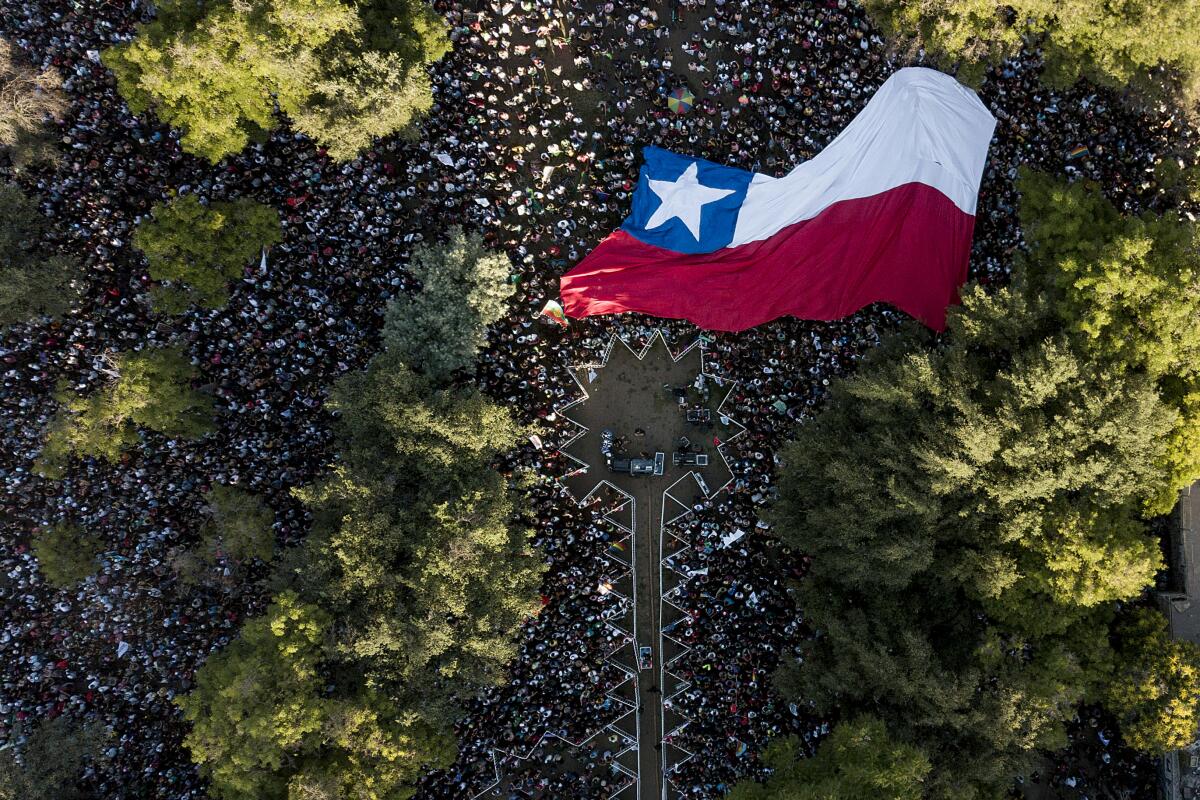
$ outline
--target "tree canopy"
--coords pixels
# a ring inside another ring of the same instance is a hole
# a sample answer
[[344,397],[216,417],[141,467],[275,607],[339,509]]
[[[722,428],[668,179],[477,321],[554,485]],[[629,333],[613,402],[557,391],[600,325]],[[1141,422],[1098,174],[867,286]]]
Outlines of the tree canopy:
[[1150,513],[1164,513],[1175,504],[1176,490],[1200,476],[1200,330],[1194,321],[1200,317],[1200,241],[1196,227],[1169,215],[1121,216],[1092,184],[1059,184],[1035,172],[1022,176],[1023,196],[1021,218],[1028,242],[1040,254],[1027,265],[1029,288],[1042,287],[1053,298],[1055,314],[1085,348],[1090,357],[1110,367],[1148,376],[1178,415],[1169,433],[1169,445],[1162,459],[1171,476],[1146,502]]
[[234,486],[214,485],[207,496],[210,517],[201,532],[206,555],[213,557],[219,554],[237,561],[256,559],[266,562],[271,561],[274,551],[274,514],[258,496]]
[[1118,641],[1115,673],[1105,692],[1104,703],[1117,716],[1126,744],[1137,749],[1156,754],[1190,745],[1196,738],[1200,723],[1200,646],[1170,637],[1165,617],[1154,609],[1136,609],[1115,628]]
[[256,0],[199,5],[173,0],[160,4],[155,21],[139,26],[136,39],[105,51],[103,61],[115,74],[120,92],[137,114],[152,108],[161,119],[182,129],[182,147],[213,162],[240,150],[252,139],[261,139],[278,124],[275,108],[290,116],[296,127],[330,149],[335,158],[350,158],[374,136],[394,133],[431,104],[429,84],[423,66],[440,58],[449,47],[444,24],[432,9],[418,0],[383,0],[360,4],[331,0]]
[[58,398],[61,407],[47,427],[46,441],[37,465],[42,474],[57,476],[70,456],[90,456],[117,462],[123,452],[139,441],[138,426],[173,437],[198,438],[211,429],[212,399],[190,388],[196,373],[180,349],[169,347],[121,353],[113,359],[115,378],[109,385],[87,396],[70,389],[61,391]]
[[106,739],[103,730],[94,725],[80,725],[64,715],[40,723],[31,731],[20,758],[15,748],[0,749],[0,800],[91,800],[91,795],[79,789],[78,782],[87,760],[97,756]]
[[62,79],[53,68],[39,70],[21,61],[22,55],[8,42],[0,39],[0,148],[7,149],[13,165],[19,169],[35,162],[52,159],[55,155],[48,125],[49,120],[59,118],[67,108],[66,98],[61,90]]
[[39,314],[56,316],[67,310],[77,294],[71,284],[75,271],[67,258],[56,255],[46,255],[42,238],[48,228],[48,220],[41,214],[36,200],[26,195],[14,184],[0,181],[0,326],[17,323]]
[[159,281],[169,281],[169,287],[155,293],[156,304],[164,311],[182,311],[190,301],[211,309],[223,305],[228,297],[227,283],[241,276],[243,269],[260,254],[260,249],[280,241],[282,234],[278,213],[269,207],[247,199],[203,204],[197,196],[188,194],[154,206],[151,217],[143,219],[134,231],[133,243],[147,258],[151,277]]
[[949,333],[935,342],[916,330],[888,342],[865,361],[857,375],[834,388],[827,408],[799,430],[784,454],[779,499],[769,517],[785,544],[813,556],[811,573],[797,585],[797,604],[818,634],[780,677],[781,687],[826,709],[877,714],[892,734],[925,750],[933,766],[924,789],[930,797],[990,797],[1028,767],[1031,752],[1065,744],[1064,726],[1080,702],[1100,698],[1121,660],[1108,638],[1116,601],[1135,600],[1152,582],[1162,556],[1143,519],[1200,472],[1178,432],[1187,426],[1186,383],[1190,380],[1192,332],[1182,319],[1195,310],[1193,227],[1175,217],[1123,217],[1095,192],[1027,174],[1022,180],[1022,216],[1029,248],[1012,286],[991,293],[971,288],[950,316]]
[[513,653],[512,633],[532,612],[543,566],[528,545],[529,530],[511,523],[515,508],[503,479],[488,464],[499,451],[513,445],[523,431],[506,411],[472,390],[433,390],[391,351],[376,357],[365,373],[345,378],[332,397],[342,416],[338,428],[345,446],[342,463],[329,479],[299,494],[318,514],[309,546],[316,594],[345,621],[348,633],[341,651],[368,667],[378,680],[394,687],[436,678],[456,692],[499,682]]
[[31,546],[42,573],[51,585],[59,589],[68,589],[97,570],[96,557],[103,549],[101,543],[86,534],[79,526],[68,523],[59,523],[37,530],[31,540]]
[[285,800],[298,797],[385,800],[412,796],[406,785],[414,782],[419,768],[429,762],[446,764],[454,752],[452,738],[423,721],[416,711],[401,712],[383,698],[365,690],[355,696],[328,695],[320,670],[329,635],[330,619],[319,608],[301,601],[293,592],[279,594],[264,616],[246,622],[238,639],[208,661],[198,673],[194,691],[178,700],[186,719],[194,724],[185,744],[212,781],[213,794],[223,800]]
[[408,268],[422,282],[422,289],[411,296],[403,296],[389,303],[383,334],[385,348],[396,353],[437,383],[443,383],[456,371],[474,363],[478,351],[485,343],[486,327],[502,317],[506,309],[506,301],[515,291],[508,279],[512,267],[506,254],[486,251],[480,235],[467,235],[459,228],[453,228],[445,244],[417,247]]
[[802,740],[794,736],[773,741],[763,754],[763,761],[773,772],[765,784],[742,782],[728,796],[729,800],[881,800],[922,800],[923,782],[930,769],[930,762],[918,748],[892,740],[881,720],[865,716],[838,724],[820,746],[814,756],[804,758]]
[[[455,754],[453,727],[466,697],[506,679],[505,667],[515,654],[514,633],[533,614],[544,564],[532,547],[509,484],[491,463],[525,433],[508,412],[473,389],[441,388],[409,367],[395,348],[375,356],[364,371],[345,376],[335,386],[329,405],[339,414],[335,427],[340,458],[328,477],[296,493],[314,513],[313,529],[303,547],[288,556],[276,581],[284,588],[266,618],[248,623],[239,641],[201,668],[196,692],[182,703],[196,730],[188,744],[222,800],[297,798],[389,800],[409,797],[420,770],[449,765]],[[300,620],[301,641],[277,640],[292,628],[277,617]]]
[[948,64],[966,62],[968,75],[979,76],[981,64],[996,63],[1014,54],[1028,35],[1040,41],[1046,58],[1046,78],[1055,85],[1069,85],[1083,75],[1101,85],[1122,89],[1129,87],[1156,94],[1167,88],[1179,89],[1188,103],[1200,98],[1200,42],[1194,34],[1200,27],[1200,3],[1195,0],[1127,0],[1109,5],[1082,0],[864,0],[867,11],[889,36],[918,44]]

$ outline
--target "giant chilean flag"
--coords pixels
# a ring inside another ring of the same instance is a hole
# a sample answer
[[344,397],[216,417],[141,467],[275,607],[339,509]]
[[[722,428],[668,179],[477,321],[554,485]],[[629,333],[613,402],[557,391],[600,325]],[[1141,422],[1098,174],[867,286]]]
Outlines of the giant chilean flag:
[[825,320],[840,318],[876,301],[890,302],[935,329],[944,328],[946,311],[966,277],[978,191],[995,120],[976,95],[951,77],[927,68],[907,68],[894,73],[842,133],[815,157],[778,179],[647,146],[630,216],[561,280],[562,307],[572,317],[635,311],[660,317],[688,319],[707,329],[740,331],[784,315]]

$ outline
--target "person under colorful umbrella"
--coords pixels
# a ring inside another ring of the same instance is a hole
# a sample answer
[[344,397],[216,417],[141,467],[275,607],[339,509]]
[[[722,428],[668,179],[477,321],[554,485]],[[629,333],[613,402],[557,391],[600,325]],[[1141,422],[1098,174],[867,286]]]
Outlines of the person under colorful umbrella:
[[680,87],[673,90],[669,95],[667,101],[669,110],[678,114],[684,114],[693,107],[695,98],[692,92],[686,87]]

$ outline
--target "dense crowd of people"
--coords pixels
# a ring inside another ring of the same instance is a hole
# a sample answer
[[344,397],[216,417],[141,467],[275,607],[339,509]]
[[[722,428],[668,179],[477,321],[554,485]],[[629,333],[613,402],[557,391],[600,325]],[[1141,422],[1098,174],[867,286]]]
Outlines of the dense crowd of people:
[[[609,755],[595,748],[623,708],[615,693],[626,676],[608,657],[626,640],[615,623],[629,602],[604,584],[619,579],[620,564],[607,554],[620,531],[602,518],[605,500],[580,507],[555,482],[567,466],[554,449],[571,434],[557,410],[574,392],[566,366],[595,360],[614,333],[644,343],[657,327],[676,343],[700,332],[688,324],[625,316],[572,322],[566,330],[536,316],[561,274],[627,214],[642,146],[652,144],[775,175],[821,151],[898,65],[859,8],[847,0],[679,0],[673,3],[436,1],[448,22],[455,49],[432,70],[435,104],[416,136],[381,141],[350,163],[338,164],[287,127],[215,167],[182,152],[176,135],[149,115],[132,116],[119,97],[98,53],[130,33],[152,10],[139,2],[13,0],[0,20],[0,30],[33,62],[60,70],[72,105],[61,125],[58,164],[26,171],[17,178],[53,221],[55,231],[42,246],[69,254],[78,264],[87,290],[79,308],[58,322],[34,321],[4,330],[0,346],[4,538],[0,539],[0,744],[19,744],[31,724],[63,714],[102,721],[114,733],[85,779],[92,792],[110,800],[203,798],[205,786],[181,745],[183,731],[173,700],[213,650],[227,644],[247,616],[263,610],[265,565],[215,564],[204,581],[180,581],[172,559],[196,539],[206,492],[214,484],[237,484],[262,495],[274,512],[281,547],[305,536],[309,518],[290,489],[313,481],[334,457],[324,403],[330,382],[370,357],[388,299],[413,288],[404,266],[413,245],[440,237],[444,227],[461,223],[511,255],[516,289],[510,316],[492,331],[477,374],[480,387],[542,427],[543,442],[511,454],[509,469],[531,469],[542,477],[527,493],[531,526],[552,567],[543,588],[544,611],[524,628],[510,683],[472,701],[460,726],[461,757],[452,769],[426,777],[421,796],[462,799],[486,790],[511,796],[605,797],[624,784]],[[826,725],[773,695],[767,675],[804,629],[784,582],[804,572],[799,554],[778,554],[755,510],[771,498],[776,451],[793,426],[817,408],[832,381],[903,321],[896,310],[871,308],[837,324],[779,320],[742,334],[707,334],[712,370],[738,381],[733,403],[746,434],[728,446],[736,481],[722,494],[698,504],[677,535],[691,547],[681,558],[708,574],[684,582],[672,633],[689,650],[676,663],[681,692],[663,687],[673,713],[689,721],[672,743],[695,756],[669,770],[679,793],[718,797],[739,775],[756,774],[756,754],[771,735],[796,731],[814,746]],[[1122,209],[1163,209],[1171,200],[1154,179],[1155,163],[1196,149],[1195,132],[1165,110],[1130,112],[1110,93],[1080,87],[1050,92],[1040,82],[1036,51],[991,71],[980,95],[1000,120],[983,183],[972,259],[973,278],[1003,282],[1021,245],[1013,181],[1021,164],[1096,181]],[[58,385],[89,392],[108,380],[103,357],[108,353],[181,340],[217,402],[217,431],[198,442],[142,432],[142,445],[120,463],[74,462],[63,480],[49,481],[31,471]],[[285,240],[269,252],[265,269],[251,263],[220,311],[192,310],[175,319],[155,316],[146,289],[151,284],[141,257],[129,246],[133,225],[157,202],[180,192],[211,199],[253,196],[281,211]],[[104,543],[97,574],[67,592],[48,587],[27,545],[31,531],[63,519]],[[688,114],[671,114],[665,96],[686,84],[698,97]],[[536,745],[548,731],[574,743],[603,735],[563,756]],[[715,533],[741,527],[747,535],[722,548]],[[490,790],[498,763],[506,781]]]

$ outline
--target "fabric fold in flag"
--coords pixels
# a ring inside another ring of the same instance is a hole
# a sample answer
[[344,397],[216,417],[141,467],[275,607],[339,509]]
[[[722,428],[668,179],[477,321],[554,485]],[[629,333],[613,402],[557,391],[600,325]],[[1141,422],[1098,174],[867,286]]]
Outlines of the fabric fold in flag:
[[888,302],[936,329],[944,328],[946,310],[966,277],[979,186],[995,120],[976,95],[949,76],[924,68],[907,68],[894,73],[828,148],[779,179],[647,146],[629,218],[561,279],[563,310],[572,317],[635,311],[662,317],[687,319],[706,329],[738,331],[784,315],[823,320],[842,318],[873,302]]

